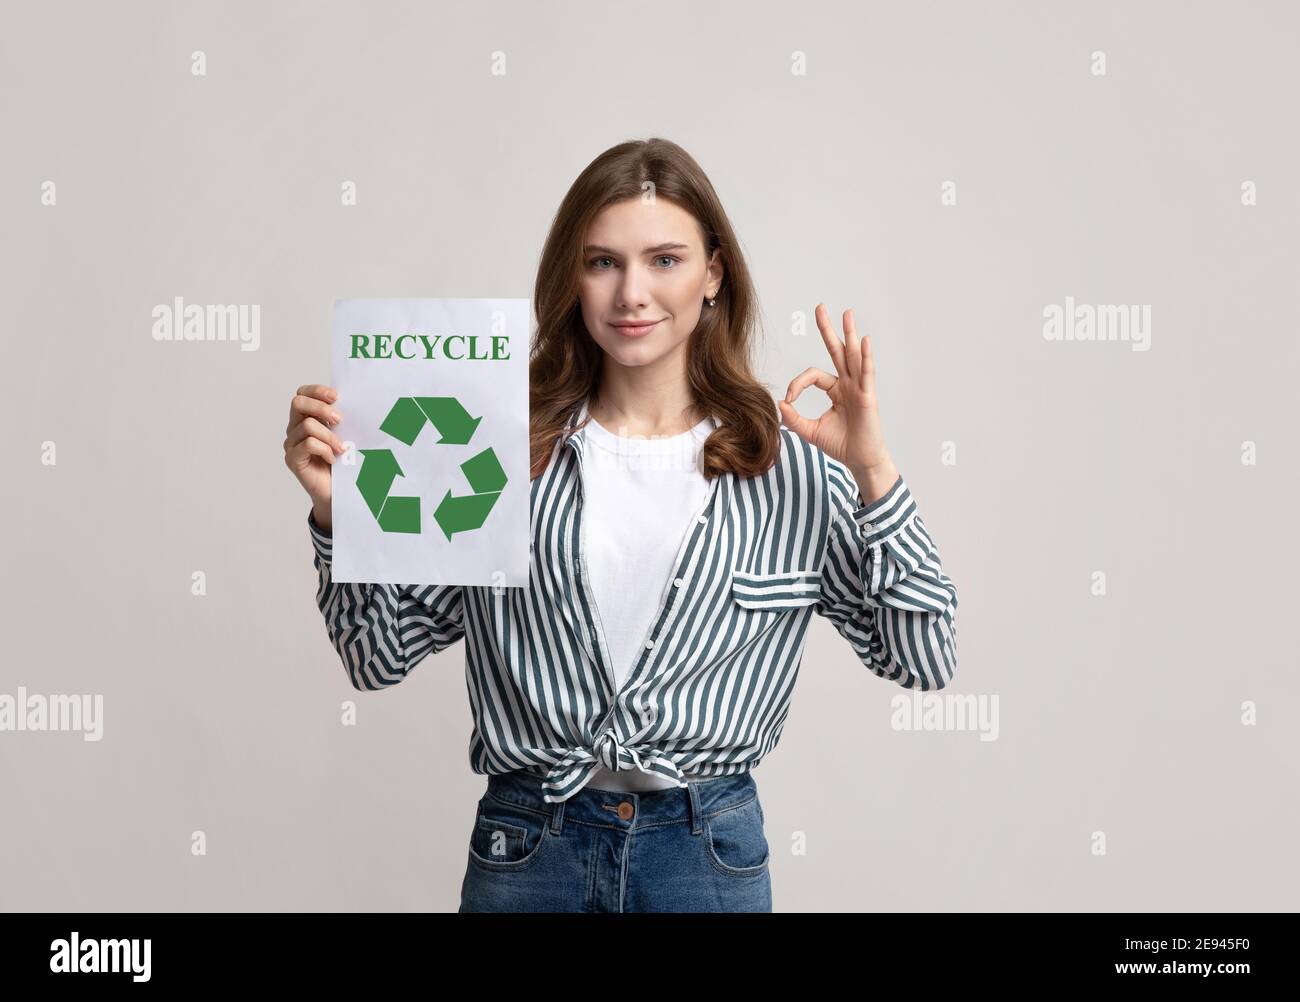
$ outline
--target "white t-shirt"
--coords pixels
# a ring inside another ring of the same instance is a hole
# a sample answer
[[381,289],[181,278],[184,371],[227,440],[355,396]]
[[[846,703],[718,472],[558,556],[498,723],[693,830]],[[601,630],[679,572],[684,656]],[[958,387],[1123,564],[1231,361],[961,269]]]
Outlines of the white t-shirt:
[[[718,424],[713,418],[706,418],[689,431],[677,435],[655,438],[620,436],[591,419],[583,431],[589,448],[584,449],[583,506],[584,553],[594,600],[616,678],[616,691],[621,689],[641,653],[654,619],[660,611],[685,535],[706,504],[711,485],[701,471],[700,458],[705,440]],[[599,766],[586,785],[593,788],[622,791],[642,791],[677,787],[671,779],[633,769],[614,772]],[[588,412],[584,405],[577,420],[585,419]]]

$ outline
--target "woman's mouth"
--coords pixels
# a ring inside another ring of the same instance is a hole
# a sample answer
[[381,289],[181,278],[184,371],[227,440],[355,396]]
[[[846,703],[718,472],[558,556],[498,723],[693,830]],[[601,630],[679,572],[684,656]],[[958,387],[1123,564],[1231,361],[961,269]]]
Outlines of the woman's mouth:
[[661,320],[649,321],[619,322],[611,324],[622,336],[633,337],[639,337],[649,332],[657,326]]

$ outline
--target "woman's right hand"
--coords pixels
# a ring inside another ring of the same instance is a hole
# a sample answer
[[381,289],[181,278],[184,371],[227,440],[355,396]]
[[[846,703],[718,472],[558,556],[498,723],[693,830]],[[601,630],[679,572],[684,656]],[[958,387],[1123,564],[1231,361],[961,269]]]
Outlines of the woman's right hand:
[[343,417],[334,407],[339,393],[332,387],[319,384],[308,384],[300,387],[292,399],[284,446],[286,464],[311,497],[316,521],[325,532],[330,532],[331,490],[332,466],[337,455],[346,451],[342,439],[331,430]]

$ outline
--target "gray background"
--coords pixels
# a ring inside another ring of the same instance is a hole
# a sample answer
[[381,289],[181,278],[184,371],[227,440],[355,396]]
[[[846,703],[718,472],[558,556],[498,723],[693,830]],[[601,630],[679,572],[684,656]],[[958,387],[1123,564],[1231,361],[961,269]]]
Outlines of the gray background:
[[[401,686],[376,694],[352,691],[316,608],[305,494],[282,463],[288,399],[300,383],[329,380],[329,307],[336,296],[529,296],[545,229],[571,179],[603,149],[627,138],[666,135],[693,153],[716,184],[753,269],[766,320],[762,376],[777,396],[805,365],[831,366],[810,318],[816,302],[855,310],[874,341],[885,436],[959,590],[957,692],[999,696],[1001,737],[891,730],[889,699],[903,690],[866,672],[828,622],[815,618],[784,739],[755,773],[765,805],[777,910],[1293,909],[1297,904],[1296,522],[1297,208],[1300,16],[1291,4],[571,4],[9,3],[0,35],[0,265],[5,295],[1,693],[103,693],[104,740],[65,733],[0,733],[0,907],[7,909],[455,909],[480,777],[469,770],[463,643],[423,662]],[[261,348],[153,341],[150,309],[180,294],[187,302],[261,304]],[[1041,309],[1065,300],[1152,306],[1152,348],[1045,341]],[[356,698],[359,725],[340,726],[340,703]],[[358,206],[339,206],[342,180],[358,183]],[[40,465],[41,442],[57,443],[58,466]],[[207,573],[207,597],[190,595],[192,571]],[[958,183],[958,205],[939,204],[944,180]],[[806,313],[811,337],[790,334],[794,312]],[[190,855],[192,831],[207,833],[207,856]],[[44,180],[57,182],[57,206],[39,204]],[[202,49],[208,75],[190,75],[190,52]],[[1089,593],[1094,570],[1107,572],[1108,595]],[[507,76],[489,74],[494,50],[507,53]],[[800,410],[820,414],[826,397],[811,390]],[[1258,185],[1258,206],[1241,206],[1244,180]],[[1107,75],[1091,75],[1092,51],[1106,51]],[[1258,465],[1240,463],[1245,440],[1258,443]],[[790,74],[794,51],[807,53],[807,76]],[[1245,700],[1257,704],[1257,726],[1240,723]]]

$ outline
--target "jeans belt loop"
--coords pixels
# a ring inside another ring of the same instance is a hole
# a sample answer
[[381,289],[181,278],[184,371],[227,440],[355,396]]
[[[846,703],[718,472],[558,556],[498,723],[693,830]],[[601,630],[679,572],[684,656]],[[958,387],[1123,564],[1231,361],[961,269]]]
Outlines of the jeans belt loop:
[[703,823],[698,784],[693,780],[688,780],[687,785],[691,817],[691,835],[700,835],[703,830]]

